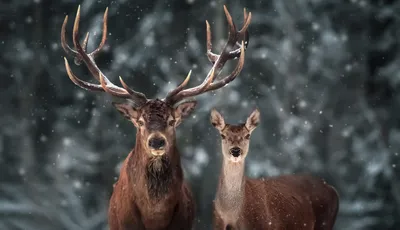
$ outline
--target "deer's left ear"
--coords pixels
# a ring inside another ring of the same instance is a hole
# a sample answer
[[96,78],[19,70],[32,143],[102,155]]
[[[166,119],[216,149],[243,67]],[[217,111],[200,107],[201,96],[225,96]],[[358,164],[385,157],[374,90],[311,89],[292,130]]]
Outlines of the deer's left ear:
[[190,101],[179,104],[175,109],[175,116],[176,122],[175,126],[178,126],[184,118],[188,117],[193,111],[197,104],[197,102],[195,101]]
[[258,109],[256,108],[250,115],[247,119],[245,125],[247,129],[251,132],[256,128],[259,123],[260,119],[260,113]]

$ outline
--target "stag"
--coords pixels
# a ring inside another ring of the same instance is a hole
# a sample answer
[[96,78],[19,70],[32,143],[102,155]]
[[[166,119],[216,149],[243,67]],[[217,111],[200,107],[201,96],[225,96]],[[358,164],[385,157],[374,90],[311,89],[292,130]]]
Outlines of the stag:
[[[191,71],[180,85],[171,91],[162,99],[149,99],[142,93],[132,89],[119,77],[122,88],[114,84],[103,74],[95,62],[95,58],[99,53],[105,44],[107,32],[107,23],[108,7],[104,14],[102,39],[99,46],[90,53],[86,53],[89,36],[88,32],[81,45],[78,37],[80,14],[80,6],[78,8],[73,29],[73,41],[74,49],[69,46],[66,41],[66,27],[68,16],[65,17],[61,32],[61,44],[66,53],[73,57],[77,65],[83,62],[93,77],[100,83],[96,84],[82,80],[74,75],[66,58],[64,58],[66,71],[71,81],[78,86],[89,91],[105,92],[115,97],[125,99],[122,103],[112,102],[113,106],[127,119],[133,123],[137,130],[135,146],[125,159],[121,168],[118,181],[114,185],[113,192],[109,202],[108,219],[110,230],[145,229],[157,230],[166,229],[192,229],[195,213],[195,203],[190,188],[184,180],[179,152],[176,141],[176,129],[183,119],[189,116],[196,106],[196,101],[192,97],[221,88],[234,80],[243,68],[246,48],[248,44],[248,34],[247,29],[251,20],[251,13],[244,12],[244,22],[242,27],[238,32],[226,7],[224,6],[225,15],[228,22],[229,35],[226,44],[219,55],[212,52],[211,33],[210,24],[206,20],[207,42],[207,57],[213,65],[202,83],[192,88],[186,88],[191,75]],[[231,73],[217,80],[226,62],[237,58],[239,59],[235,68]]]
[[245,159],[248,153],[251,134],[258,125],[260,114],[256,108],[243,124],[236,125],[226,124],[222,115],[214,108],[211,112],[211,123],[220,132],[223,160],[216,197],[214,201],[214,229],[223,230],[233,229],[238,230],[249,229],[278,230],[297,230],[301,229],[308,230],[332,230],[338,210],[339,202],[337,191],[323,180],[309,175],[285,175],[276,177],[252,179],[245,176]]

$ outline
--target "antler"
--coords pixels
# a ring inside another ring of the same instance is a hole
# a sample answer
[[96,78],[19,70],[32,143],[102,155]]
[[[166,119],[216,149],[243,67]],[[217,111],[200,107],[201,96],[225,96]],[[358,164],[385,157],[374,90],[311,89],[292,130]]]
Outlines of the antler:
[[79,43],[78,38],[80,15],[80,5],[79,5],[75,19],[73,30],[73,42],[75,50],[73,49],[67,44],[65,36],[66,32],[66,25],[68,20],[68,16],[66,16],[62,26],[61,35],[61,45],[66,53],[74,57],[75,64],[80,65],[83,61],[95,79],[101,83],[99,84],[95,84],[84,81],[74,75],[69,65],[68,61],[64,56],[66,70],[71,81],[81,88],[92,91],[101,91],[106,92],[114,96],[122,98],[131,99],[138,107],[146,103],[147,99],[143,93],[137,92],[127,86],[120,76],[119,78],[123,88],[115,85],[101,72],[94,60],[105,44],[107,35],[107,25],[108,7],[106,8],[103,19],[103,28],[102,39],[98,47],[92,53],[86,53],[87,45],[89,37],[89,33],[87,33],[82,45]]
[[[211,30],[208,21],[206,21],[207,37],[207,57],[213,65],[207,76],[201,84],[195,87],[183,90],[188,83],[191,75],[191,70],[183,82],[176,88],[168,93],[165,99],[165,101],[173,105],[188,97],[195,96],[209,91],[218,89],[226,85],[230,82],[234,80],[241,71],[243,67],[244,63],[245,48],[247,47],[249,37],[247,29],[251,21],[251,12],[247,13],[246,9],[244,9],[244,22],[241,30],[237,31],[230,14],[225,5],[224,4],[224,9],[228,24],[229,33],[227,42],[219,55],[212,53]],[[239,60],[235,69],[227,76],[216,82],[213,82],[215,78],[215,74],[219,74],[227,61],[237,58],[239,56]],[[242,40],[241,44],[238,42]]]

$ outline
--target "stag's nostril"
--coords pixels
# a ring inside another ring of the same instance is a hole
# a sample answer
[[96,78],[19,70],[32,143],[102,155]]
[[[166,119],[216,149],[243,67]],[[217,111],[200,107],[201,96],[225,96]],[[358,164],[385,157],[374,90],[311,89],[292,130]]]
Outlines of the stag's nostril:
[[231,155],[235,157],[239,157],[241,153],[241,149],[238,147],[234,147],[230,149],[230,151]]
[[148,143],[149,147],[153,148],[154,149],[160,149],[164,147],[165,145],[165,139],[163,138],[151,138]]

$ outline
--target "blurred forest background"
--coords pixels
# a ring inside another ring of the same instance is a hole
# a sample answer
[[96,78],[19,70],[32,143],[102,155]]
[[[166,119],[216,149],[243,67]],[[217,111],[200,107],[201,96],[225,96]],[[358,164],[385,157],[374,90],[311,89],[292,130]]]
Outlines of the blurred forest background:
[[[262,112],[262,121],[252,137],[251,149],[247,162],[247,176],[256,177],[302,172],[309,172],[324,178],[336,187],[340,195],[340,210],[335,229],[346,230],[398,229],[400,225],[400,183],[399,179],[400,119],[397,113],[400,109],[400,0],[276,0],[262,1],[138,0],[132,1],[58,0],[1,0],[0,5],[0,112],[0,229],[81,230],[108,229],[106,214],[112,186],[118,176],[120,164],[134,145],[135,128],[111,106],[112,97],[103,93],[90,93],[75,86],[67,76],[63,61],[65,54],[60,45],[60,31],[65,15],[69,15],[67,34],[71,45],[72,26],[78,5],[81,4],[81,35],[90,30],[89,51],[99,44],[104,10],[109,7],[109,33],[106,47],[96,60],[103,72],[116,84],[120,74],[132,88],[143,92],[150,97],[162,97],[183,80],[189,70],[193,69],[191,85],[199,84],[212,66],[206,58],[205,19],[210,20],[213,32],[214,52],[218,52],[227,36],[226,20],[223,13],[223,4],[227,4],[236,24],[241,25],[243,18],[243,6],[253,13],[253,18],[249,29],[250,39],[243,71],[233,83],[221,90],[198,97],[197,111],[178,128],[178,141],[186,177],[190,181],[197,203],[197,229],[210,229],[212,201],[214,197],[221,162],[219,137],[209,122],[209,110],[215,106],[231,123],[242,122],[257,105]],[[85,66],[75,66],[69,57],[73,71],[84,79],[91,79]],[[231,70],[235,63],[224,68]]]

